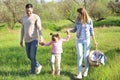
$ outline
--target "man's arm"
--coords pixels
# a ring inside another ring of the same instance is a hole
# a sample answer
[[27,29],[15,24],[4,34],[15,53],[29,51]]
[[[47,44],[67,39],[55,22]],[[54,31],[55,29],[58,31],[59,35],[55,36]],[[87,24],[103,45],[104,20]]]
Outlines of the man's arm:
[[20,46],[23,47],[23,42],[24,30],[24,26],[22,24],[20,35],[21,33],[20,38]]
[[36,27],[37,25],[38,33],[39,33],[40,41],[38,42],[43,42],[43,38],[42,29],[41,21],[39,16],[37,16]]

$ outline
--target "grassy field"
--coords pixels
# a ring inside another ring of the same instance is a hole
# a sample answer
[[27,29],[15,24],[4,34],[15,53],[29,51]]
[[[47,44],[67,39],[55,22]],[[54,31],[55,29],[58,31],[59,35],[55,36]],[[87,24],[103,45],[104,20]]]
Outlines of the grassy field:
[[[0,80],[74,80],[74,75],[77,74],[77,58],[75,44],[75,34],[71,33],[71,38],[69,42],[63,43],[63,45],[64,53],[62,54],[61,69],[61,76],[59,77],[50,75],[50,65],[49,61],[51,52],[51,47],[44,47],[40,46],[38,47],[37,56],[37,60],[41,63],[43,67],[41,72],[40,74],[35,76],[36,77],[32,77],[29,75],[30,69],[30,62],[27,57],[25,53],[25,48],[21,48],[19,45],[19,30],[15,30],[11,32],[9,32],[3,29],[4,30],[0,30]],[[90,66],[89,73],[89,75],[85,78],[82,80],[119,80],[120,78],[120,61],[119,63],[120,57],[120,27],[108,27],[110,28],[105,27],[103,28],[95,28],[95,33],[98,44],[98,49],[105,53],[105,54],[107,57],[107,62],[105,66],[98,67],[94,67]],[[53,31],[47,30],[43,30],[44,38],[47,43],[50,39],[49,33]],[[62,32],[60,32],[61,36],[64,37],[65,37],[66,34]],[[95,47],[93,44],[91,47],[91,50],[95,49]]]

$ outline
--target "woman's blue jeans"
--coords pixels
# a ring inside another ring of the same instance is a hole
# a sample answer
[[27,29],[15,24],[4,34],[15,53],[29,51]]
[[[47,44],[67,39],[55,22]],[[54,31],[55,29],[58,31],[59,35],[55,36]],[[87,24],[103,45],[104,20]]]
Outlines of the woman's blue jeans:
[[25,42],[26,49],[27,57],[30,59],[31,63],[31,74],[35,74],[36,60],[36,52],[38,44],[38,40],[34,40],[30,42]]
[[78,65],[78,74],[82,73],[82,65],[83,57],[84,55],[84,60],[85,70],[89,71],[88,70],[89,66],[88,60],[88,57],[90,49],[90,38],[86,40],[81,40],[77,39],[76,42],[76,46],[78,59],[77,63]]

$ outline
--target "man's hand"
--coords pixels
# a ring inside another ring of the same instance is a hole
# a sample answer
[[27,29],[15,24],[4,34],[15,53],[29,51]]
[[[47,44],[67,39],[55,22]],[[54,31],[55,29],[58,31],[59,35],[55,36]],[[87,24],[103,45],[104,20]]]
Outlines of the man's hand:
[[21,47],[23,47],[23,41],[21,41],[20,44]]
[[44,42],[40,42],[38,43],[42,46],[46,44]]

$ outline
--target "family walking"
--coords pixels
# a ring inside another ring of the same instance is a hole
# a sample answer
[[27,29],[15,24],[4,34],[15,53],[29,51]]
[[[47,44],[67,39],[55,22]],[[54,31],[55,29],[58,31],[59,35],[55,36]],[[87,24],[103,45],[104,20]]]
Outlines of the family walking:
[[[21,23],[22,21],[21,33],[20,44],[22,48],[23,46],[23,40],[24,38],[25,47],[28,59],[31,61],[31,72],[29,72],[33,75],[37,73],[38,74],[39,74],[42,67],[36,59],[36,54],[38,43],[43,46],[47,46],[51,45],[52,46],[50,62],[51,64],[51,74],[54,75],[56,71],[56,73],[59,77],[60,75],[60,71],[61,55],[62,51],[63,53],[62,44],[64,42],[69,41],[70,37],[70,32],[76,32],[76,46],[78,61],[77,59],[78,71],[78,75],[75,77],[78,79],[82,79],[82,77],[86,77],[88,74],[89,67],[88,58],[89,53],[90,49],[91,41],[90,42],[90,37],[91,35],[93,39],[96,47],[97,47],[97,43],[95,37],[93,28],[93,24],[92,20],[89,16],[87,12],[84,8],[79,8],[77,9],[78,15],[76,19],[75,20],[75,25],[73,29],[67,30],[66,29],[66,34],[67,34],[66,38],[61,38],[60,34],[58,34],[50,33],[51,37],[51,38],[50,42],[46,43],[43,40],[42,32],[41,21],[39,16],[33,13],[33,8],[32,4],[28,4],[25,6],[26,14],[26,15],[22,17]],[[82,71],[82,65],[83,59],[84,57],[84,62],[85,68],[83,74]],[[56,68],[55,70],[54,63],[56,63]]]

